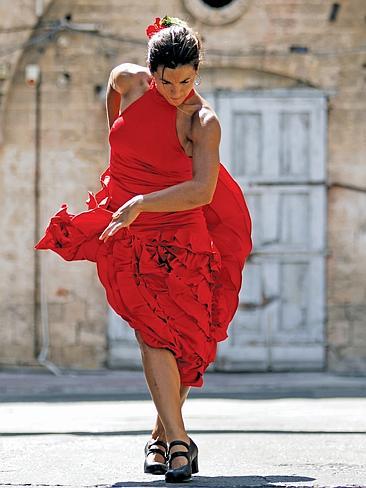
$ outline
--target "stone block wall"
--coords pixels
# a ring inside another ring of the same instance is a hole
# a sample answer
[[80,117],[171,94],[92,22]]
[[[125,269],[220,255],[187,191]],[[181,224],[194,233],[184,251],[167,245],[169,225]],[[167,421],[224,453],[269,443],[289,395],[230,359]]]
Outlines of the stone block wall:
[[[0,151],[1,230],[0,234],[1,290],[0,365],[34,365],[40,329],[34,326],[34,133],[35,91],[24,84],[24,69],[28,63],[38,63],[42,69],[41,186],[41,232],[54,212],[66,201],[75,214],[86,209],[87,190],[99,190],[99,176],[108,164],[108,133],[104,104],[97,93],[105,87],[110,70],[121,62],[145,63],[146,51],[144,28],[156,17],[166,14],[167,3],[160,0],[143,1],[59,0],[46,2],[42,22],[51,22],[69,17],[76,24],[95,23],[106,36],[66,31],[35,47],[9,54],[4,60],[11,67],[8,83],[1,85],[1,120],[3,139]],[[202,69],[202,90],[294,87],[311,86],[328,91],[327,185],[328,191],[327,321],[326,326],[327,367],[331,371],[365,374],[366,370],[366,219],[364,210],[366,206],[366,100],[364,95],[366,80],[365,25],[366,5],[362,0],[339,0],[340,8],[335,22],[329,20],[333,2],[296,0],[268,0],[248,2],[242,16],[227,24],[209,26],[189,12],[189,1],[173,0],[169,4],[169,14],[185,18],[202,34],[206,53]],[[51,253],[40,252],[44,274],[50,334],[50,360],[62,366],[89,368],[105,367],[108,346],[106,338],[107,308],[105,295],[92,263],[67,263]],[[16,1],[17,11],[0,7],[5,26],[36,22],[33,0]],[[37,35],[30,31],[18,36],[13,34],[8,38],[10,45]],[[308,54],[290,53],[290,46],[308,47]]]

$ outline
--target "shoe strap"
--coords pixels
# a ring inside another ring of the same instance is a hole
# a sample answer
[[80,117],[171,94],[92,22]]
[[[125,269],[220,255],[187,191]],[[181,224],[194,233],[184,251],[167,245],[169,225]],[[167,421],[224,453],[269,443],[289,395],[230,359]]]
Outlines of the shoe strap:
[[166,459],[166,453],[162,450],[156,447],[151,447],[153,448],[148,448],[147,455],[151,454],[152,453],[157,454],[155,453],[160,454]]
[[170,448],[176,445],[182,445],[186,447],[188,449],[189,449],[189,445],[184,441],[180,440],[175,440],[170,443],[169,444],[169,451],[170,453]]
[[149,447],[152,446],[156,445],[160,445],[165,448],[166,451],[167,449],[167,443],[163,442],[165,441],[158,440],[156,440],[154,441],[150,443],[149,442]]
[[191,460],[188,452],[184,451],[175,451],[175,452],[170,454],[169,456],[169,460],[170,462],[175,458],[179,456],[185,456],[187,459],[189,463]]

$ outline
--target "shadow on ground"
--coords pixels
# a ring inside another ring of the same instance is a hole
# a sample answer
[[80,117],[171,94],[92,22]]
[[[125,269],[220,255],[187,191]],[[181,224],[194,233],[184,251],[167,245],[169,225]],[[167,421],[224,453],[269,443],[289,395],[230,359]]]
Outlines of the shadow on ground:
[[[227,487],[236,488],[277,488],[283,488],[283,485],[277,485],[274,483],[286,483],[286,488],[294,488],[295,486],[288,485],[287,483],[311,482],[316,479],[303,476],[288,476],[282,475],[270,476],[272,475],[264,476],[216,476],[210,477],[194,475],[189,483],[189,486],[198,487],[212,486],[216,488],[223,488]],[[108,487],[109,488],[146,487],[154,487],[167,486],[172,485],[166,483],[164,479],[160,480],[155,480],[147,482],[118,482]],[[183,486],[187,487],[187,482],[183,483],[173,483],[175,487]],[[304,488],[300,485],[296,484],[296,488]]]

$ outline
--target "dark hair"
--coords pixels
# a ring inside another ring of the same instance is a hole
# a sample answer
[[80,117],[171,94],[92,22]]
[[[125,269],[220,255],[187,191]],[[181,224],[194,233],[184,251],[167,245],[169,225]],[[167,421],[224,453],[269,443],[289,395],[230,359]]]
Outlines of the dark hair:
[[201,59],[201,43],[198,37],[189,26],[174,24],[161,30],[153,35],[148,42],[148,46],[147,61],[151,72],[156,72],[159,65],[169,68],[174,69],[179,65],[190,64],[197,70]]

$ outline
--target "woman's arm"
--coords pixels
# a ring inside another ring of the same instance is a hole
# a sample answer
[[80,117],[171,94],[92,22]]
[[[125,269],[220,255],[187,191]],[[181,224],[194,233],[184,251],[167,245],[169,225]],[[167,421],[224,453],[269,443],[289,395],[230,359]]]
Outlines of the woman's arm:
[[122,96],[127,98],[130,96],[138,98],[142,93],[143,81],[146,85],[146,80],[150,75],[149,70],[145,67],[131,63],[123,63],[112,69],[109,78],[106,93],[106,106],[108,126],[110,129],[117,118],[119,114]]
[[114,122],[118,118],[121,101],[121,96],[113,87],[109,80],[106,92],[106,102],[107,120],[109,129],[111,128]]
[[202,109],[200,114],[194,116],[192,131],[193,155],[192,159],[193,167],[193,172],[192,179],[142,196],[136,205],[140,212],[178,211],[191,209],[211,202],[216,186],[219,169],[219,147],[221,135],[221,130],[219,122],[215,115],[210,110]]

